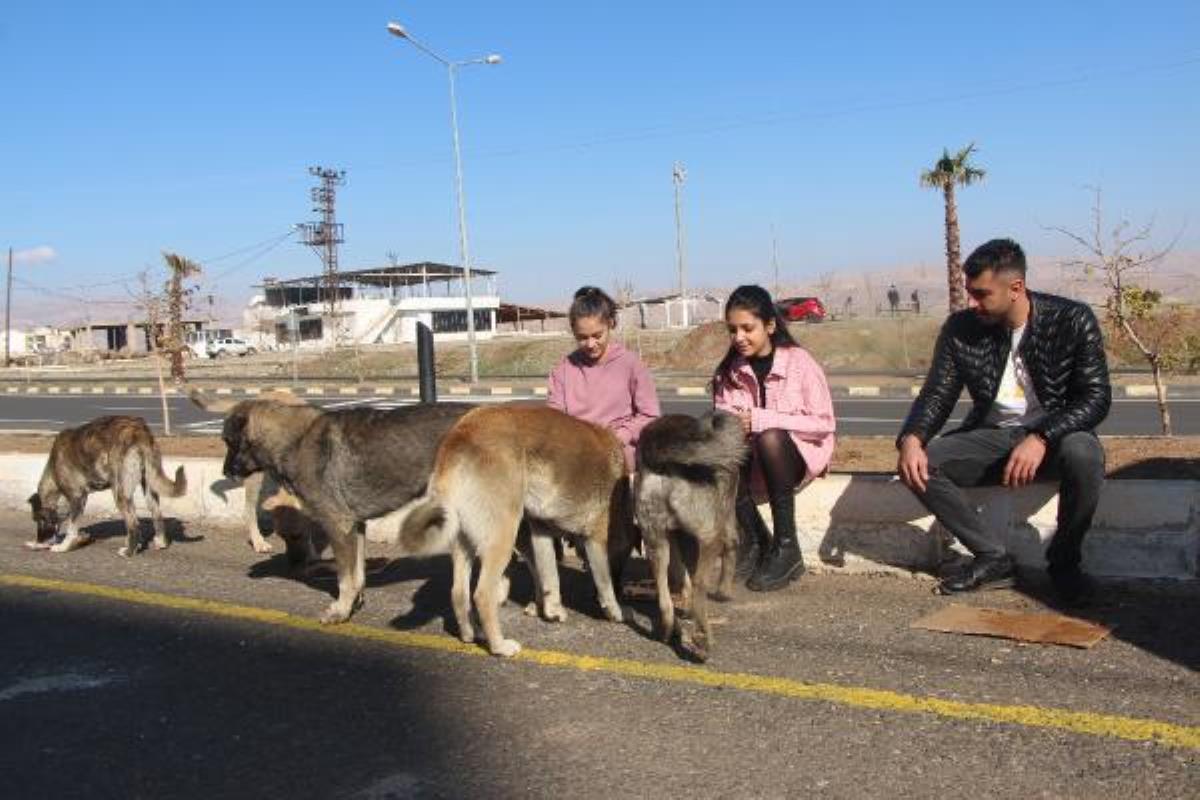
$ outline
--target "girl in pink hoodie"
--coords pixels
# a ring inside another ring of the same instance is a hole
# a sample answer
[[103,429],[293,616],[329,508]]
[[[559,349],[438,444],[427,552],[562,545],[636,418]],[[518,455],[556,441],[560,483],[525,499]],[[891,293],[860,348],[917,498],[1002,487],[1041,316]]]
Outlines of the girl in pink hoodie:
[[568,316],[578,348],[562,359],[549,375],[548,405],[568,414],[603,426],[613,431],[624,446],[627,467],[632,472],[635,467],[636,446],[641,430],[661,413],[653,378],[637,356],[611,338],[617,321],[616,303],[598,287],[585,286],[576,292]]
[[[760,592],[782,588],[805,572],[795,526],[795,490],[806,482],[827,472],[834,445],[835,417],[825,374],[813,358],[795,342],[768,292],[757,285],[738,286],[726,303],[725,318],[732,345],[713,375],[714,407],[738,415],[751,444],[751,455],[738,489],[737,513],[741,535],[735,572],[739,579],[749,576],[747,587]],[[775,527],[773,536],[758,512],[752,495],[766,493]]]

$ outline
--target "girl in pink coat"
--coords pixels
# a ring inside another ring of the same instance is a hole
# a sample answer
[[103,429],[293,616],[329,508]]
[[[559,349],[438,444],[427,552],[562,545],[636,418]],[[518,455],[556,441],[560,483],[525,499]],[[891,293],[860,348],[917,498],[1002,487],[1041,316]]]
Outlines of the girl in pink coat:
[[[725,318],[732,345],[716,369],[713,382],[715,408],[739,415],[751,445],[751,456],[740,481],[737,505],[740,537],[736,570],[739,579],[749,576],[747,587],[758,592],[782,588],[805,571],[795,526],[795,491],[810,479],[826,474],[834,446],[835,417],[824,371],[809,354],[796,343],[766,290],[754,285],[738,286],[725,305]],[[759,514],[752,496],[765,494],[770,504],[775,529],[773,535]]]
[[558,362],[549,377],[548,404],[568,414],[603,426],[613,431],[624,447],[627,468],[632,472],[635,467],[636,446],[641,430],[661,413],[654,380],[637,355],[611,339],[617,320],[616,303],[600,288],[585,286],[576,292],[568,317],[578,348]]

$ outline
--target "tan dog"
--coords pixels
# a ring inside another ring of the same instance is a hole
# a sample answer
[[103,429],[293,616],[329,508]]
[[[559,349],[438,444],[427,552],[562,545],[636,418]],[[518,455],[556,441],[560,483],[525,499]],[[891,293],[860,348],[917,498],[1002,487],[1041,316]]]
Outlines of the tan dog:
[[513,657],[521,646],[502,635],[497,610],[507,593],[504,571],[512,556],[523,514],[532,522],[532,568],[539,603],[546,618],[561,619],[558,577],[551,536],[559,532],[577,534],[582,538],[603,611],[611,621],[621,621],[624,615],[615,597],[609,568],[609,553],[627,548],[631,518],[628,481],[621,444],[610,431],[544,406],[512,405],[479,408],[466,415],[446,435],[438,452],[426,497],[410,506],[397,534],[406,552],[421,553],[449,549],[453,567],[451,602],[462,641],[475,641],[469,590],[473,558],[480,557],[482,567],[473,599],[491,654]]
[[[37,533],[35,541],[27,543],[27,547],[62,552],[70,551],[87,542],[87,537],[78,530],[78,523],[90,492],[111,488],[115,503],[125,523],[127,543],[117,552],[126,557],[134,555],[141,547],[139,522],[134,510],[133,495],[138,487],[143,490],[151,515],[154,532],[154,547],[161,549],[169,545],[159,505],[159,496],[178,497],[186,493],[186,477],[182,466],[178,468],[173,482],[164,474],[160,451],[145,421],[138,416],[107,416],[98,418],[82,426],[60,432],[55,438],[36,493],[29,498]],[[54,541],[59,533],[59,501],[65,501],[68,512],[62,541]]]

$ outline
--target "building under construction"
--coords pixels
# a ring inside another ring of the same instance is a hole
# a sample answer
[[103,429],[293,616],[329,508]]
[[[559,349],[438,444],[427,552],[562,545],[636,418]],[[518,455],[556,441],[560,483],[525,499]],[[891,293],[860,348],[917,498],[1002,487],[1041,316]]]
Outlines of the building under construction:
[[[246,314],[246,327],[257,334],[274,339],[278,344],[296,343],[326,346],[340,344],[413,343],[418,321],[428,325],[439,340],[465,339],[467,335],[467,301],[463,268],[430,261],[338,272],[336,284],[337,302],[329,303],[330,285],[327,274],[288,279],[264,278]],[[497,330],[501,309],[494,270],[472,269],[472,300],[477,338],[491,338]],[[336,309],[337,320],[331,320],[329,308]]]

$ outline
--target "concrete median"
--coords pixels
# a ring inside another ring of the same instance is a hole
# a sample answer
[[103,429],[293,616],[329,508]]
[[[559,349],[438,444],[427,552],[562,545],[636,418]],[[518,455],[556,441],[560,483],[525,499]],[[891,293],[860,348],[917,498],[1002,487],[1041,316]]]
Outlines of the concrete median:
[[[881,572],[903,575],[931,574],[961,551],[904,486],[889,476],[872,474],[836,474],[812,483],[797,498],[797,526],[808,563],[824,571]],[[1200,580],[1200,482],[1188,480],[1109,480],[1105,485],[1095,523],[1084,547],[1084,568],[1092,574],[1119,577]],[[1014,492],[998,488],[973,490],[972,495],[1022,566],[1043,567],[1043,551],[1055,529],[1057,497],[1051,484],[1038,484]],[[244,500],[242,487],[223,477],[219,458],[165,458],[168,474],[182,463],[190,484],[185,497],[163,499],[164,513],[186,524],[240,527]],[[24,512],[45,464],[45,454],[0,454],[0,507]],[[97,492],[89,500],[87,522],[113,516],[115,511],[110,492]],[[370,525],[372,539],[389,525],[386,518]],[[769,506],[763,505],[760,510],[770,519]]]

